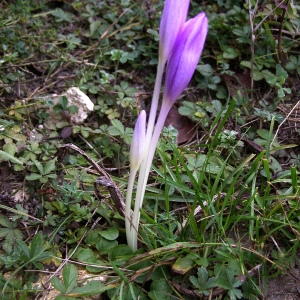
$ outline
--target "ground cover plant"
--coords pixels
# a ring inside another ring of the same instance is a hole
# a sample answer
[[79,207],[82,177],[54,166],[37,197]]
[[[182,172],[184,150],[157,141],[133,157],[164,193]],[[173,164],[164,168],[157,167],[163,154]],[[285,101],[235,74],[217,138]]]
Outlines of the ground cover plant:
[[[292,1],[190,1],[189,18],[205,11],[209,21],[209,30],[204,49],[191,83],[171,110],[157,148],[144,197],[136,253],[127,245],[124,219],[126,190],[129,176],[129,148],[136,119],[141,110],[149,111],[158,60],[159,26],[164,1],[99,1],[95,0],[55,1],[1,1],[0,8],[0,226],[0,299],[132,299],[281,299],[285,296],[299,297],[300,252],[299,248],[300,226],[299,199],[300,135],[299,116],[300,36],[299,5]],[[82,103],[71,101],[68,91],[72,87],[85,94],[92,102],[84,112]],[[78,121],[86,113],[88,117]]]

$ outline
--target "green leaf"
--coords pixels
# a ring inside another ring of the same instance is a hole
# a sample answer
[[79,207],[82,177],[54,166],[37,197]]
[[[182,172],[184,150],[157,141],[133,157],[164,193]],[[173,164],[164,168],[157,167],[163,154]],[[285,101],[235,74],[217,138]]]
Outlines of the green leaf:
[[[33,261],[33,265],[39,270],[44,270],[44,265],[41,263],[37,261]],[[48,256],[47,257],[48,259]]]
[[111,134],[113,136],[123,135],[125,131],[124,126],[118,119],[115,119],[111,120],[111,122],[113,126],[112,128],[111,125],[108,129],[109,134]]
[[277,79],[277,77],[276,76],[272,74],[272,76],[267,77],[266,80],[268,84],[273,85],[276,83]]
[[206,269],[207,268],[202,267],[200,268],[198,268],[198,273],[197,271],[198,278],[197,278],[194,276],[190,276],[190,280],[192,284],[196,287],[198,292],[201,293],[203,293],[205,295],[209,295],[209,290],[215,287],[216,287],[216,282],[214,277],[210,278],[208,278],[208,273]]
[[26,176],[25,178],[28,180],[37,180],[43,177],[42,176],[42,175],[36,173],[32,173],[32,174]]
[[240,299],[241,294],[240,290],[236,289],[238,287],[243,283],[239,280],[236,281],[234,278],[234,274],[233,270],[227,267],[225,268],[223,268],[220,274],[217,278],[216,281],[217,285],[229,291],[227,293],[231,295],[231,299],[236,299],[236,298]]
[[6,216],[0,215],[0,225],[5,226],[3,227],[11,228],[11,229],[15,228],[13,225],[13,224]]
[[228,294],[230,298],[230,299],[235,300],[237,297],[237,299],[241,299],[243,297],[243,293],[238,289],[233,289],[229,291]]
[[68,102],[68,98],[65,96],[60,96],[58,101],[62,108],[65,109],[67,108]]
[[109,253],[109,259],[113,261],[124,259],[124,260],[128,260],[128,258],[132,256],[133,253],[131,248],[127,245],[125,245],[121,244],[123,245],[118,245],[113,248],[112,249]]
[[235,49],[230,47],[226,47],[225,51],[223,53],[223,57],[227,59],[232,59],[236,58],[239,54],[239,52]]
[[53,171],[55,170],[56,166],[55,167],[56,158],[51,160],[50,160],[45,163],[44,168],[44,174],[48,174]]
[[101,20],[97,20],[93,21],[90,25],[90,35],[93,36],[96,32],[98,28],[99,28],[101,24]]
[[48,178],[52,178],[53,179],[57,178],[57,174],[47,174],[46,177]]
[[213,72],[214,74],[214,69],[211,65],[207,64],[203,65],[200,65],[196,67],[197,71],[199,71],[203,76],[207,77],[212,76]]
[[35,160],[33,160],[34,163],[41,175],[42,174],[43,176],[44,172],[44,169],[42,165],[39,161]]
[[9,228],[0,228],[0,238],[7,236],[13,229]]
[[[263,129],[258,129],[257,132],[258,135],[262,138],[266,140],[269,140],[269,130]],[[271,138],[273,138],[274,135],[272,134]]]
[[106,253],[109,251],[119,243],[115,240],[111,241],[106,239],[102,237],[100,237],[96,244],[96,249],[101,252]]
[[75,286],[77,281],[78,273],[77,269],[76,268],[73,264],[68,263],[64,268],[62,274],[65,287],[66,288],[65,293],[67,294],[71,292]]
[[183,106],[180,106],[178,110],[179,113],[184,116],[191,116],[195,113],[196,109],[194,106],[194,104],[190,102],[184,101],[182,102]]
[[[92,263],[96,261],[97,257],[97,256],[91,249],[87,248],[80,248],[76,251],[76,255],[75,256],[79,261],[83,262]],[[98,237],[99,239],[99,236]]]
[[42,177],[39,179],[42,184],[47,183],[48,179],[47,177]]
[[71,296],[74,297],[81,297],[86,296],[99,295],[106,290],[106,289],[105,285],[97,280],[93,281],[90,281],[85,285],[82,287],[77,287],[72,290]]
[[249,61],[242,61],[241,60],[240,65],[246,67],[250,69],[251,67],[251,62]]
[[7,153],[13,156],[14,156],[17,150],[16,145],[12,143],[8,143],[3,145],[3,150]]
[[0,162],[1,160],[8,161],[12,161],[10,162],[18,164],[23,165],[23,162],[16,158],[12,155],[8,153],[1,150],[0,151]]
[[67,107],[67,110],[72,114],[79,112],[78,111],[78,107],[74,105],[70,105],[72,106]]
[[273,157],[271,155],[269,159],[270,167],[274,172],[274,173],[278,173],[278,172],[282,171],[282,167],[281,164]]
[[50,281],[54,288],[60,292],[64,294],[66,290],[65,286],[63,284],[59,279],[58,277],[52,277]]
[[209,264],[209,262],[207,258],[201,257],[197,259],[194,261],[198,264],[196,265],[203,266],[205,269]]
[[[18,229],[13,227],[15,222],[14,222],[12,223],[11,224],[12,228],[0,228],[0,237],[5,237],[5,243],[8,247],[9,244],[9,248],[12,248],[12,246],[15,242],[17,239],[17,241],[22,239],[22,232]],[[6,248],[8,248],[7,246]]]
[[276,76],[280,77],[284,77],[282,78],[286,79],[288,78],[288,74],[280,64],[277,64],[276,67]]
[[230,259],[228,263],[228,267],[234,272],[234,275],[238,275],[242,274],[242,272],[240,264],[238,260],[234,259]]
[[42,235],[41,233],[37,233],[33,238],[31,242],[30,249],[30,258],[36,258],[43,252],[42,248],[43,240]]
[[56,300],[75,300],[78,298],[74,298],[69,296],[58,295],[55,299]]
[[91,273],[99,273],[104,270],[107,270],[106,265],[107,264],[103,261],[99,259],[97,259],[92,263],[94,265],[92,266],[87,265],[86,267],[86,270]]
[[170,295],[171,296],[173,292],[172,288],[168,282],[168,281],[162,278],[163,279],[153,281],[151,284],[150,288],[150,292],[148,294],[149,298],[155,300],[159,299],[162,300],[167,300],[171,299]]
[[254,81],[258,81],[264,78],[263,73],[262,75],[261,71],[257,70],[254,70],[253,73],[253,79]]
[[29,260],[30,258],[30,250],[26,244],[21,240],[17,240],[17,243],[18,245],[24,253]]
[[112,227],[108,228],[109,229],[103,231],[99,231],[99,234],[106,239],[110,241],[116,240],[119,235],[119,231],[115,227]]
[[271,72],[268,70],[263,70],[260,72],[263,78],[267,81],[268,81],[268,78],[274,78],[275,75]]
[[99,231],[100,230],[94,230],[90,232],[86,235],[85,241],[89,246],[94,245],[98,242],[100,238]]

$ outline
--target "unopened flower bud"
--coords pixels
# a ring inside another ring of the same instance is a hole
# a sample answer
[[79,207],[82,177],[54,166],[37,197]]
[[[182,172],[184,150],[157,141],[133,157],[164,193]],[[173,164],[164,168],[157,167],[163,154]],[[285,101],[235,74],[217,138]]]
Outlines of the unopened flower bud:
[[142,161],[144,153],[145,146],[146,128],[146,114],[145,110],[142,110],[139,115],[134,129],[131,145],[130,150],[130,160],[131,168],[137,170],[139,167]]

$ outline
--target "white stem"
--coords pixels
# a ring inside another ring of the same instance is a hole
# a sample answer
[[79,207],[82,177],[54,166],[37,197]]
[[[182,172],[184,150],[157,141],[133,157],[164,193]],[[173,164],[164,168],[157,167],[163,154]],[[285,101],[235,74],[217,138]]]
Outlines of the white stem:
[[134,211],[132,221],[132,226],[133,226],[131,234],[132,234],[132,239],[134,243],[133,249],[137,250],[137,238],[140,216],[140,210],[142,206],[143,201],[146,187],[152,162],[155,152],[159,137],[164,125],[165,120],[171,107],[167,107],[163,104],[152,136],[150,140],[149,147],[147,147],[147,156],[145,156],[145,161],[142,162],[140,174],[138,181],[137,192]]
[[126,232],[127,242],[130,248],[133,248],[133,244],[131,231],[132,229],[131,225],[132,223],[131,208],[132,190],[133,192],[134,183],[137,171],[137,169],[135,169],[131,168],[129,177],[128,182],[126,198],[125,207],[125,226]]
[[133,251],[137,251],[137,242],[138,226],[140,215],[140,209],[142,206],[146,185],[148,179],[149,173],[149,169],[147,172],[147,166],[149,151],[149,149],[153,146],[151,141],[155,122],[156,114],[158,106],[159,99],[162,80],[164,68],[166,62],[159,60],[155,84],[150,111],[147,128],[145,146],[145,151],[143,160],[141,166],[138,180],[134,211],[132,221],[130,233],[131,237],[130,239],[133,243],[131,247]]

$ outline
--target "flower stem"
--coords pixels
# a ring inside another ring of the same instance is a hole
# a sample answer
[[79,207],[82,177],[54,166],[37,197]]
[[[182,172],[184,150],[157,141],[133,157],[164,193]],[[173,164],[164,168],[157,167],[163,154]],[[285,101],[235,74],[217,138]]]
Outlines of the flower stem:
[[130,248],[133,248],[133,244],[131,231],[133,230],[132,226],[131,225],[132,223],[131,208],[132,190],[133,192],[134,183],[137,172],[138,171],[132,168],[131,167],[128,182],[125,206],[125,226],[126,232],[127,242]]
[[157,73],[154,90],[148,123],[147,127],[145,147],[145,152],[143,160],[141,166],[138,180],[136,196],[134,211],[132,219],[131,236],[133,243],[132,249],[135,251],[137,248],[137,242],[138,228],[140,216],[140,210],[142,206],[143,201],[147,182],[149,175],[152,160],[154,155],[157,142],[153,144],[152,138],[159,99],[162,80],[165,63],[160,61],[158,64]]
[[[150,112],[148,122],[146,134],[145,149],[144,157],[141,165],[140,170],[137,187],[134,211],[132,219],[132,223],[130,227],[130,240],[132,243],[131,247],[135,252],[137,249],[137,241],[138,227],[140,216],[140,209],[142,206],[144,196],[150,169],[147,170],[149,151],[153,146],[152,141],[152,137],[159,100],[160,93],[163,74],[164,68],[166,62],[159,60],[154,90],[152,100]],[[155,149],[156,144],[153,148]]]

